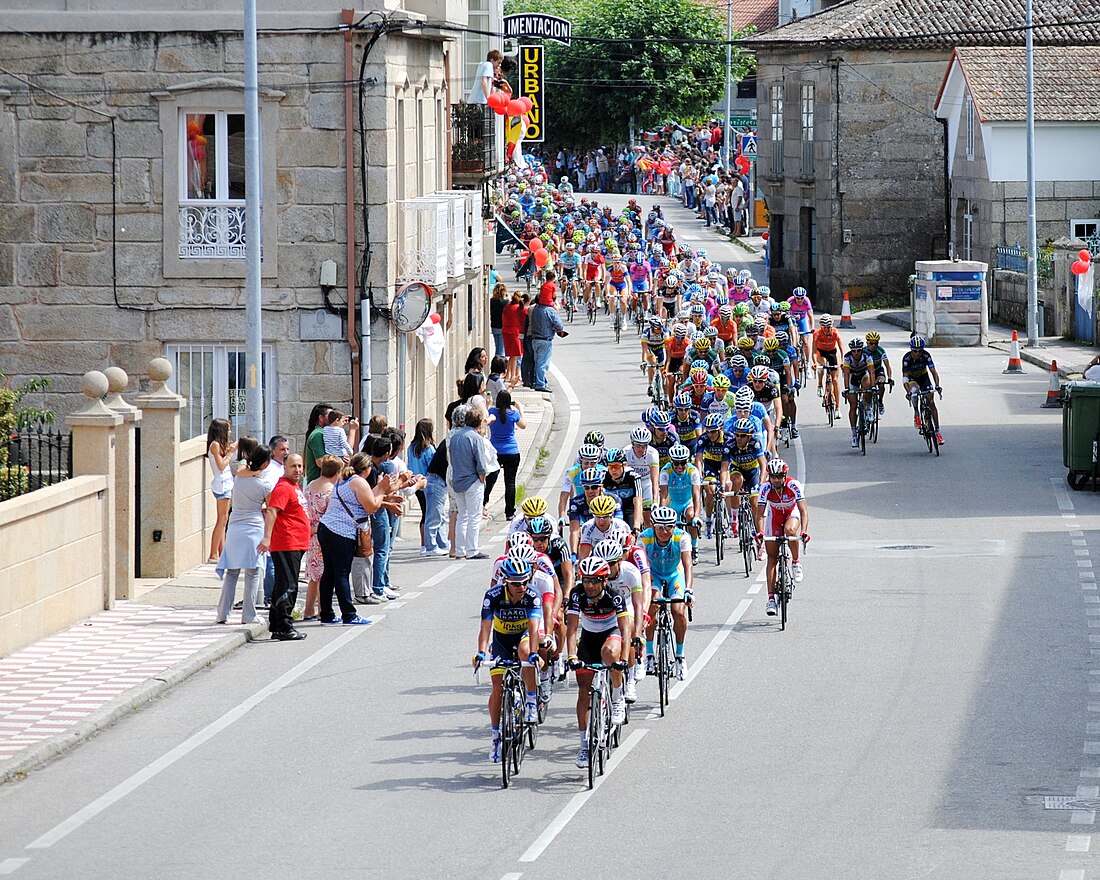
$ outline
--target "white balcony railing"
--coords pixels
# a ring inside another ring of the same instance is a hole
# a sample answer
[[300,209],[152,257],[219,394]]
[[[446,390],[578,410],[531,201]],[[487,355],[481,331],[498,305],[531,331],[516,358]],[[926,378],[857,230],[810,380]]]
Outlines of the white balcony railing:
[[413,281],[419,281],[438,287],[445,285],[448,279],[450,243],[449,234],[452,207],[448,199],[425,197],[398,202],[399,218],[399,231],[396,281],[398,285]]
[[460,277],[464,274],[467,244],[466,200],[460,192],[448,191],[435,194],[446,200],[450,208],[448,246],[448,268],[450,277]]
[[205,201],[199,204],[186,204],[179,207],[179,256],[183,259],[246,259],[245,229],[245,206],[242,202]]
[[465,269],[482,269],[482,246],[483,226],[481,214],[481,190],[445,190],[439,194],[448,197],[461,197],[464,207],[461,230],[462,244],[462,257]]

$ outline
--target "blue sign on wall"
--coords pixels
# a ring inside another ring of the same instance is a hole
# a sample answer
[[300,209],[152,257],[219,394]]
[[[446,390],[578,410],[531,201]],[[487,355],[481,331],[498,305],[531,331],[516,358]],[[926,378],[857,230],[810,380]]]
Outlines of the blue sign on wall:
[[943,272],[930,272],[932,281],[980,281],[984,280],[984,273],[979,271],[947,271]]

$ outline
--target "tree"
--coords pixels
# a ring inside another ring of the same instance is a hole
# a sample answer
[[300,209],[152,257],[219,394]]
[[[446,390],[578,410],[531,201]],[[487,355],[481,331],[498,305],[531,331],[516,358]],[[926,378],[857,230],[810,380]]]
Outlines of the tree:
[[47,409],[20,406],[24,396],[49,389],[52,383],[49,378],[33,378],[14,388],[8,386],[4,375],[0,372],[0,501],[23,494],[28,489],[30,473],[28,468],[18,463],[10,463],[11,440],[19,431],[43,424],[52,424],[55,420],[55,414]]
[[[506,12],[535,11],[559,15],[572,21],[572,46],[546,42],[546,94],[547,128],[554,140],[583,146],[625,140],[632,121],[637,129],[650,129],[668,120],[706,116],[725,91],[725,18],[693,0],[583,0],[579,3],[560,0],[510,0]],[[735,49],[733,61],[733,81],[738,82],[753,65],[752,57]]]

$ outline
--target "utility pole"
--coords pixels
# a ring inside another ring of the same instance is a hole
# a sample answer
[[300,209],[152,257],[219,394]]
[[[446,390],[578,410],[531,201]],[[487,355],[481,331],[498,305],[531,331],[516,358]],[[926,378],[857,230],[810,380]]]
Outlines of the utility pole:
[[247,295],[246,306],[246,429],[261,442],[265,441],[262,354],[261,230],[261,187],[259,139],[260,133],[258,94],[256,0],[244,0],[245,146],[245,169],[246,187],[245,226],[247,271],[246,276]]
[[731,152],[732,148],[730,120],[731,116],[732,64],[732,0],[727,0],[727,32],[726,55],[726,73],[725,88],[726,92],[724,130],[725,164],[725,171],[729,172],[731,165]]
[[1038,303],[1035,175],[1034,84],[1033,55],[1033,0],[1026,0],[1025,42],[1026,48],[1026,147],[1028,259],[1027,266],[1027,345],[1034,346],[1038,345]]

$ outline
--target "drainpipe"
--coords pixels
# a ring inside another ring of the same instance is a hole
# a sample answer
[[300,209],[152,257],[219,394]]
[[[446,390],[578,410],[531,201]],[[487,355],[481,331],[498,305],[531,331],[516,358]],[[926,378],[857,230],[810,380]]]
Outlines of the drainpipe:
[[[349,345],[351,366],[352,412],[357,414],[363,427],[369,418],[370,399],[368,395],[365,405],[361,391],[360,376],[362,367],[360,345],[357,337],[355,283],[355,180],[353,123],[354,119],[352,83],[355,78],[353,58],[353,32],[354,10],[342,9],[341,18],[345,27],[344,64],[345,169],[346,210],[345,215],[346,235],[347,239],[345,272],[346,276],[347,341]],[[369,318],[363,321],[364,345],[369,375],[370,327]]]

